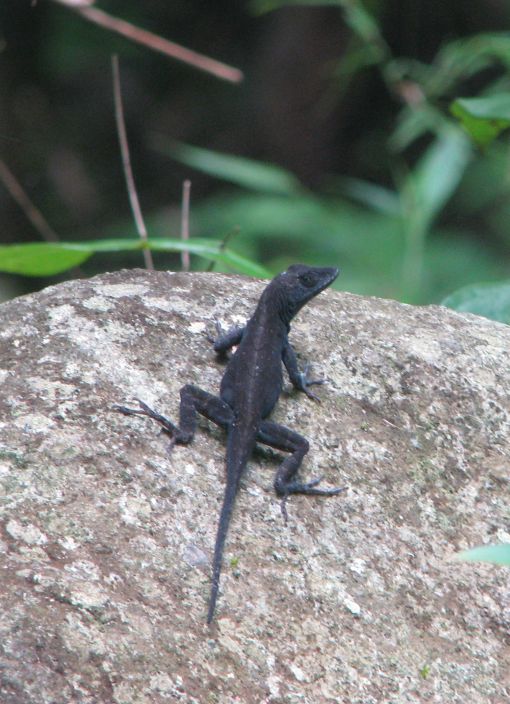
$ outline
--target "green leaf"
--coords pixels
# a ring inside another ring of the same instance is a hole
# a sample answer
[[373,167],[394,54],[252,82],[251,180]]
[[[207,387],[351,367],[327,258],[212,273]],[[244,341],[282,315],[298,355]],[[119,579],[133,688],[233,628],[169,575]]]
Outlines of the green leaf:
[[416,302],[435,302],[439,303],[447,296],[452,295],[452,289],[457,290],[481,280],[488,283],[494,283],[499,281],[503,274],[504,268],[501,261],[501,257],[472,238],[466,237],[464,232],[449,228],[442,227],[430,231],[425,247],[423,263],[423,282],[424,286],[423,293],[424,297]]
[[401,205],[398,195],[393,191],[368,181],[350,177],[340,177],[334,180],[334,184],[346,195],[359,202],[364,205],[367,205],[375,211],[392,216],[398,217],[401,212]]
[[428,228],[436,216],[444,206],[455,190],[461,179],[471,156],[472,149],[469,141],[459,129],[444,129],[442,134],[433,142],[419,162],[415,170],[409,177],[409,185],[412,190],[413,207],[415,215],[424,228]]
[[201,256],[211,261],[217,261],[222,262],[236,271],[246,275],[261,278],[268,278],[272,275],[267,268],[252,261],[228,248],[223,248],[222,243],[216,240],[208,239],[193,238],[185,241],[168,238],[153,238],[148,241],[150,249],[154,251],[180,252],[185,251]]
[[28,276],[50,276],[58,274],[81,264],[89,258],[92,252],[77,249],[71,246],[67,247],[56,243],[33,243],[31,244],[0,246],[0,271]]
[[447,121],[443,113],[425,101],[420,105],[411,107],[407,107],[400,111],[395,129],[389,139],[389,146],[393,151],[398,152],[404,151],[410,144],[430,131],[435,135],[441,134],[447,125]]
[[250,190],[281,195],[295,195],[300,193],[304,190],[298,180],[289,172],[278,166],[260,162],[243,157],[221,153],[173,141],[159,137],[154,139],[152,145],[159,152],[165,154],[186,165],[212,176]]
[[426,680],[429,675],[431,670],[431,665],[427,664],[420,668],[419,673],[422,678]]
[[242,227],[235,243],[257,242],[262,250],[270,253],[279,249],[295,259],[320,263],[324,256],[330,261],[351,261],[360,259],[366,267],[373,266],[378,269],[395,261],[402,246],[401,226],[397,219],[375,213],[365,208],[359,208],[340,200],[314,198],[298,198],[237,194],[210,198],[193,209],[193,220],[199,232],[213,231],[218,232],[228,231],[237,226]]
[[240,232],[236,237],[236,247],[255,258],[262,251],[272,270],[278,271],[293,261],[304,261],[319,266],[335,263],[342,268],[341,288],[359,293],[397,298],[401,297],[400,282],[403,242],[403,234],[400,220],[338,199],[310,197],[297,198],[235,193],[215,196],[193,207],[193,223],[198,233],[228,231],[241,224]]
[[48,276],[60,273],[80,264],[85,261],[94,253],[137,251],[145,248],[155,251],[178,252],[187,251],[211,261],[219,261],[241,273],[261,278],[267,278],[271,275],[267,269],[223,246],[218,240],[193,238],[188,240],[180,240],[169,238],[153,238],[144,243],[139,239],[116,239],[69,243],[41,243],[0,246],[0,271],[31,276]]
[[[507,179],[508,171],[509,150],[507,145],[496,143],[492,147],[477,155],[477,158],[472,160],[463,177],[462,186],[456,193],[454,208],[463,215],[463,220],[467,221],[474,216],[484,218],[487,212],[489,228],[498,230],[498,224],[503,235],[503,242],[508,243],[510,239],[510,232],[508,232],[508,206],[510,206],[510,184]],[[483,278],[478,276],[478,280]]]
[[477,561],[489,562],[493,564],[504,565],[510,565],[510,544],[503,544],[498,544],[482,546],[460,552],[455,555],[455,560],[468,561],[472,562]]
[[497,283],[480,283],[466,286],[456,291],[444,299],[441,303],[445,306],[452,308],[458,311],[474,313],[503,323],[510,324],[510,280]]
[[507,72],[510,67],[510,32],[495,32],[493,33],[477,34],[452,41],[443,45],[428,69],[428,78],[419,82],[423,86],[425,94],[432,100],[451,93],[455,86],[466,79],[490,67],[503,65]]
[[480,98],[458,98],[451,104],[450,109],[453,115],[459,119],[464,128],[476,143],[481,146],[485,146],[495,139],[502,131],[510,127],[510,94],[504,93],[491,95]]
[[386,53],[386,46],[376,22],[370,13],[366,11],[362,2],[352,2],[352,0],[342,0],[338,3],[342,6],[346,22],[357,35],[372,49],[374,56],[383,61]]

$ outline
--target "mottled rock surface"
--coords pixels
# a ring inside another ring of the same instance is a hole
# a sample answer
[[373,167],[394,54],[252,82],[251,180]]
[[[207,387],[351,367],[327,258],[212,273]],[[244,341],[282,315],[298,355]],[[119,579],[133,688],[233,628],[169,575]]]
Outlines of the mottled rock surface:
[[232,276],[125,271],[59,285],[0,306],[0,701],[4,704],[157,704],[169,702],[319,704],[326,701],[359,704],[419,702],[504,704],[510,697],[510,570],[487,565],[452,563],[455,551],[486,542],[510,542],[510,327],[437,307],[421,308],[327,291],[302,311],[293,325],[292,339],[303,361],[314,360],[314,371],[329,381],[319,389],[321,405],[293,392],[284,393],[273,417],[311,439],[311,450],[303,465],[304,476],[324,475],[326,485],[349,485],[346,494],[331,498],[292,497],[288,502],[289,522],[285,527],[271,483],[279,456],[267,449],[256,454],[241,485],[227,546],[216,624],[205,625],[210,563],[223,488],[224,450],[222,431],[203,422],[192,445],[167,452],[168,440],[145,418],[127,418],[110,410],[114,402],[130,403],[138,396],[172,418],[177,418],[180,385],[189,382],[216,391],[222,371],[204,335],[218,318],[225,326],[242,323],[253,308],[264,283]]

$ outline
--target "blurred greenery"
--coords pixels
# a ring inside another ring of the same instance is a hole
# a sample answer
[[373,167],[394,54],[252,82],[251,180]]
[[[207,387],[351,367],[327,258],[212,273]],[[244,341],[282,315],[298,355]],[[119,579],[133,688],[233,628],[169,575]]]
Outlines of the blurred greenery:
[[506,324],[510,324],[510,280],[494,284],[482,283],[469,285],[459,289],[445,298],[442,302],[443,305],[453,308],[459,311],[464,311],[477,314],[502,322]]
[[501,565],[510,565],[510,544],[501,543],[503,544],[486,545],[463,551],[457,554],[455,558],[462,561],[481,561]]
[[116,266],[140,265],[141,244],[129,216],[114,125],[108,57],[115,50],[120,56],[123,93],[134,171],[157,267],[178,268],[184,244],[180,238],[180,192],[183,179],[192,178],[190,249],[193,268],[214,267],[259,276],[270,275],[294,261],[339,265],[342,273],[335,286],[358,293],[390,297],[412,303],[439,302],[509,323],[510,294],[510,30],[510,6],[487,7],[482,0],[466,5],[450,0],[437,7],[410,0],[400,9],[388,0],[309,2],[255,0],[235,8],[221,1],[207,8],[196,0],[163,5],[113,1],[98,3],[104,10],[243,69],[247,78],[243,86],[228,86],[102,30],[52,2],[2,13],[5,81],[0,85],[0,129],[2,156],[30,196],[58,232],[65,233],[65,244],[34,244],[35,234],[6,191],[0,193],[4,245],[0,249],[0,271],[43,277],[53,276],[79,264],[87,275]]
[[452,114],[458,117],[468,134],[481,146],[485,146],[491,142],[504,130],[510,126],[510,94],[498,94],[480,98],[458,98],[452,103],[451,110]]
[[223,243],[195,238],[186,240],[157,238],[152,238],[145,240],[116,238],[111,240],[104,239],[87,242],[34,243],[18,245],[0,246],[0,271],[21,274],[27,276],[47,276],[60,273],[82,264],[95,253],[103,253],[150,250],[157,252],[188,252],[204,259],[208,262],[219,262],[243,274],[264,278],[269,275],[268,270],[223,246]]

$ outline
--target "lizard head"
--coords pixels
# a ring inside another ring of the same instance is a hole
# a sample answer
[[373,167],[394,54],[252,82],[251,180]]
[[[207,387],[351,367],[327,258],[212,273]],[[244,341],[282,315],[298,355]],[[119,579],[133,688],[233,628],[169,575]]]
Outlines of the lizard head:
[[268,288],[275,292],[274,300],[277,300],[280,308],[280,314],[288,324],[304,305],[326,288],[335,280],[339,272],[338,268],[332,267],[311,267],[300,264],[294,264],[273,279]]

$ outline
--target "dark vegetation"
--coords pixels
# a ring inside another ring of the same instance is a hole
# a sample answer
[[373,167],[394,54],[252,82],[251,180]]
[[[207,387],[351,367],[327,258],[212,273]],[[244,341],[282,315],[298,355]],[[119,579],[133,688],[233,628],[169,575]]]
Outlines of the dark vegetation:
[[[18,0],[1,5],[0,157],[63,243],[82,242],[81,249],[0,249],[1,293],[4,298],[57,281],[71,274],[40,277],[79,264],[84,276],[123,266],[144,266],[141,252],[129,252],[138,236],[129,208],[119,149],[112,94],[111,54],[119,55],[125,117],[135,180],[150,239],[158,238],[153,255],[156,268],[179,268],[180,215],[183,180],[191,179],[191,250],[191,268],[230,269],[256,274],[273,273],[296,261],[341,267],[338,287],[359,293],[391,297],[414,303],[438,302],[462,287],[448,302],[510,323],[510,156],[506,129],[510,124],[510,6],[503,0],[443,0],[439,2],[380,0],[292,3],[263,0],[242,3],[183,0],[170,3],[102,0],[100,9],[243,71],[244,82],[226,82],[98,27],[54,0]],[[17,245],[44,240],[6,187],[5,173],[0,185],[1,245]],[[40,278],[15,277],[14,271]]]

